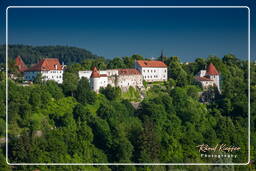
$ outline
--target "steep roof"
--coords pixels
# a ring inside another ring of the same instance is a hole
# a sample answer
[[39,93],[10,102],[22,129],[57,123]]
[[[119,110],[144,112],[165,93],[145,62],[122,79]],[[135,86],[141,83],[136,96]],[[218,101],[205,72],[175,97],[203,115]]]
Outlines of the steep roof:
[[96,67],[93,67],[92,72],[90,77],[93,78],[97,78],[101,77],[101,76]]
[[47,58],[43,59],[37,64],[26,70],[27,71],[42,71],[57,70],[62,70],[63,68],[63,66],[62,66],[57,58]]
[[215,67],[211,62],[208,66],[207,71],[206,73],[210,75],[219,75],[219,73]]
[[142,67],[167,67],[167,66],[164,62],[160,61],[152,61],[140,60],[136,60],[137,64]]
[[24,72],[27,68],[27,67],[20,56],[17,56],[15,59],[15,60],[16,67],[17,65],[20,72]]
[[136,69],[118,69],[118,74],[121,75],[140,75],[141,73]]

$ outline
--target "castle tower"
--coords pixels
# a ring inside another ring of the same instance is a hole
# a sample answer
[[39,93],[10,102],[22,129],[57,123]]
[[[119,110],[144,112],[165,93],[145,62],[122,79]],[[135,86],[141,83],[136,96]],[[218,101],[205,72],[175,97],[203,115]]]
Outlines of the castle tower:
[[96,92],[98,92],[100,87],[100,74],[96,67],[93,67],[91,76],[90,77],[90,85],[92,89]]
[[208,66],[206,74],[210,79],[214,81],[215,85],[216,85],[219,92],[221,92],[220,89],[220,82],[219,84],[220,80],[220,74],[212,63],[211,62]]

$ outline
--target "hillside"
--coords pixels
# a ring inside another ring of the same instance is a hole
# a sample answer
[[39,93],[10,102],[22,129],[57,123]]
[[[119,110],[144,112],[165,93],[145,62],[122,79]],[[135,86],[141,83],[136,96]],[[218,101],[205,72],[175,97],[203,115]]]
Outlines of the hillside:
[[[57,58],[62,62],[66,64],[76,63],[80,63],[86,59],[93,59],[98,58],[98,56],[93,54],[89,51],[81,48],[65,46],[39,46],[19,45],[9,45],[9,56],[10,58],[14,58],[17,56],[22,56],[23,59],[26,64],[30,64],[37,63],[40,59],[45,58]],[[5,62],[5,45],[0,45],[0,63],[1,63]]]

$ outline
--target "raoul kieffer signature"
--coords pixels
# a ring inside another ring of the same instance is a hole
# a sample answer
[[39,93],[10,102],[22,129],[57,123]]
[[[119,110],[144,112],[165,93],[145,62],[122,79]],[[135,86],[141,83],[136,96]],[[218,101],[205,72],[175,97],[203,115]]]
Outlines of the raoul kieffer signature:
[[195,146],[199,148],[199,152],[208,152],[210,151],[217,152],[215,151],[228,152],[238,151],[242,148],[233,146],[228,146],[225,144],[217,144],[213,147],[208,146],[210,145],[204,144],[200,144],[202,145]]

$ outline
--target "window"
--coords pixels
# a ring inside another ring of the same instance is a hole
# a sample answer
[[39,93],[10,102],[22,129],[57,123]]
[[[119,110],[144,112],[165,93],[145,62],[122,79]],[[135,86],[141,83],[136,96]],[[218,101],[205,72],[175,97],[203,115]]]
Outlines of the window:
[[156,70],[153,71],[156,72]]

